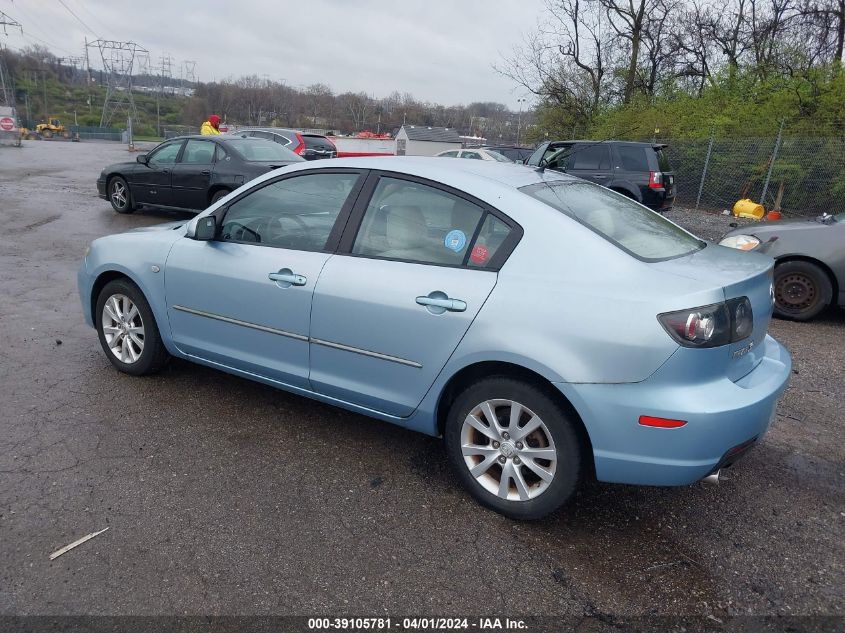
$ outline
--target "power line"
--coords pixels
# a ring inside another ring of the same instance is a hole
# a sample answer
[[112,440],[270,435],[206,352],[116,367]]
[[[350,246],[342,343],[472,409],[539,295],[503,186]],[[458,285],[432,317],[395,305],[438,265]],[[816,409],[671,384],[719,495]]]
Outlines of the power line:
[[72,10],[65,4],[64,0],[58,0],[61,5],[78,21],[96,37],[99,39],[100,36],[89,26]]
[[84,2],[80,2],[78,6],[92,19],[99,24],[100,28],[105,29],[104,33],[109,33],[112,29],[102,21],[95,13],[88,9]]

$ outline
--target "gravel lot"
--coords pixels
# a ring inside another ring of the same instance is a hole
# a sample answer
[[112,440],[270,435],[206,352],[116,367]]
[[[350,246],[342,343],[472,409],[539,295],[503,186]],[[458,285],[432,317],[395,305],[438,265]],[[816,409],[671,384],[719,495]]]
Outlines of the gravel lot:
[[[845,344],[845,311],[831,311],[810,325],[775,320],[771,333],[792,350],[795,372],[772,429],[760,446],[728,473],[722,486],[667,489],[588,484],[571,505],[540,523],[516,523],[480,508],[462,491],[448,469],[440,441],[184,362],[174,362],[160,375],[139,380],[116,372],[101,352],[95,332],[83,324],[74,277],[85,246],[95,237],[187,216],[146,210],[120,217],[96,196],[95,179],[103,164],[133,157],[117,144],[29,142],[22,149],[0,148],[0,405],[0,614],[359,614],[601,615],[607,623],[633,615],[845,615]],[[710,239],[728,231],[729,218],[676,209],[671,218]],[[111,530],[52,562],[47,555],[83,535],[108,526]]]

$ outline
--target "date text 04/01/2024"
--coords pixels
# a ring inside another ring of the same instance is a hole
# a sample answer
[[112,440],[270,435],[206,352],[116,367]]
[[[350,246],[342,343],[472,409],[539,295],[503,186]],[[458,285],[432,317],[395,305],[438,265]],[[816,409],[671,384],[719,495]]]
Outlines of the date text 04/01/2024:
[[518,619],[491,617],[483,617],[475,619],[465,618],[425,617],[410,617],[400,618],[378,617],[369,618],[363,617],[342,618],[309,618],[307,627],[311,630],[371,630],[375,631],[386,630],[448,630],[457,629],[496,630],[527,630],[527,624],[522,620]]

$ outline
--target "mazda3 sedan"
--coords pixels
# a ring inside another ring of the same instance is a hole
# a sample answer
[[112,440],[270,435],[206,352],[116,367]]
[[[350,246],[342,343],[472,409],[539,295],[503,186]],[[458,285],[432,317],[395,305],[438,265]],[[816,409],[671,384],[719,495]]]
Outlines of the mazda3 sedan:
[[583,478],[642,485],[684,485],[715,478],[764,436],[790,373],[790,356],[767,332],[772,312],[772,258],[706,243],[638,203],[598,185],[548,170],[484,161],[446,161],[437,158],[378,157],[295,164],[267,174],[234,191],[186,224],[171,224],[100,238],[91,244],[77,276],[85,318],[96,329],[105,355],[118,370],[138,376],[158,370],[173,355],[443,439],[450,461],[469,492],[484,505],[512,518],[542,517],[566,502]]

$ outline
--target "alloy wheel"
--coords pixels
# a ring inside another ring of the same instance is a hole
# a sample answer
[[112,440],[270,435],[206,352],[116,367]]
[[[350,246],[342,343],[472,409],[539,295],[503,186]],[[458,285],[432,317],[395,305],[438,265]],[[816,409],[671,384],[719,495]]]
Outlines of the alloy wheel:
[[116,294],[109,297],[103,308],[101,323],[102,330],[108,347],[114,356],[123,363],[130,364],[137,362],[144,350],[145,330],[144,325],[139,309],[130,298],[122,294]]
[[484,489],[504,500],[513,501],[526,501],[536,498],[547,490],[554,478],[557,466],[557,453],[551,433],[545,423],[527,407],[513,400],[495,399],[480,403],[471,410],[463,422],[461,430],[461,448],[465,463],[470,473]]
[[127,203],[127,193],[126,188],[122,181],[116,179],[112,185],[111,197],[115,206],[121,209],[125,207]]

